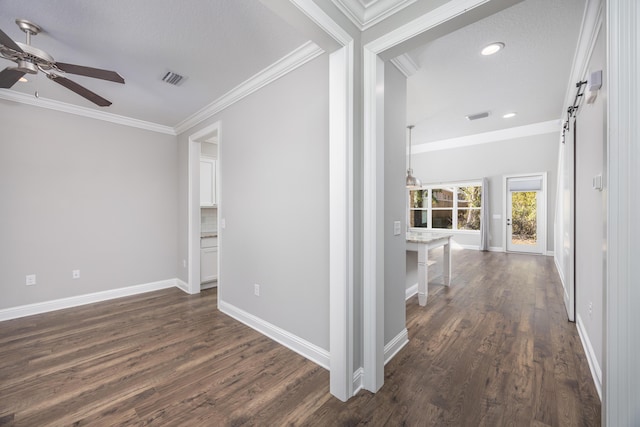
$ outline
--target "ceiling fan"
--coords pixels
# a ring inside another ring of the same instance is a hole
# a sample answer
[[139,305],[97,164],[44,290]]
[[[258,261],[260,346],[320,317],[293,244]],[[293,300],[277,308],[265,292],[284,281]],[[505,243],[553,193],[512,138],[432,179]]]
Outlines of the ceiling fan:
[[31,36],[41,32],[41,27],[24,19],[15,19],[16,23],[21,30],[26,33],[26,43],[15,42],[0,29],[0,57],[15,62],[17,66],[8,67],[0,72],[0,88],[10,88],[26,74],[37,74],[40,70],[51,80],[59,84],[94,103],[100,106],[110,106],[111,102],[64,76],[64,73],[80,75],[125,84],[124,79],[117,73],[113,71],[65,63],[57,62],[47,53],[31,45]]

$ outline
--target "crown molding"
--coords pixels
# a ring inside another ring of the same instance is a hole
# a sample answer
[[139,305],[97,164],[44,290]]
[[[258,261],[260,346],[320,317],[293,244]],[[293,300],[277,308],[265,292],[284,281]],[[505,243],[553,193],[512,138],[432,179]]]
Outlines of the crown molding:
[[530,136],[552,133],[556,132],[559,134],[561,130],[561,120],[549,120],[551,121],[542,122],[516,127],[455,138],[420,144],[414,144],[412,150],[413,154],[444,150],[469,146],[495,142]]
[[[175,127],[167,126],[74,105],[45,98],[40,98],[7,89],[0,89],[0,98],[10,101],[96,119],[123,125],[175,136],[193,127],[261,88],[321,55],[325,51],[312,42],[307,42],[301,46],[253,76],[213,102],[179,123]],[[343,34],[334,35],[334,37],[342,38]]]
[[314,43],[309,41],[276,62],[239,85],[224,95],[176,125],[174,129],[176,134],[182,133],[223,110],[238,101],[288,73],[321,55],[324,51]]
[[456,17],[472,10],[489,2],[491,0],[451,0],[430,12],[421,16],[406,24],[365,45],[364,48],[377,54],[406,41],[422,33]]
[[415,2],[417,0],[371,0],[367,2],[360,0],[331,0],[334,4],[360,31],[364,31],[390,16]]
[[63,112],[76,115],[128,126],[170,135],[176,135],[174,128],[154,123],[96,110],[85,107],[78,106],[42,97],[37,98],[33,96],[7,89],[0,89],[0,99],[4,99],[10,101]]
[[405,53],[389,61],[406,77],[410,77],[418,71],[419,67],[418,65],[408,53]]

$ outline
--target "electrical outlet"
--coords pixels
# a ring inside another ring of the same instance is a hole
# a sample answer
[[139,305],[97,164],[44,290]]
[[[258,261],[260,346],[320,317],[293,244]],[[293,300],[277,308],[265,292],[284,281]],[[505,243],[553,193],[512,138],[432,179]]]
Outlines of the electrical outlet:
[[80,270],[73,270],[72,273],[72,278],[75,279],[81,278],[80,277]]
[[588,314],[591,316],[592,315],[593,303],[591,302],[589,302],[588,310]]
[[260,296],[260,285],[258,284],[254,284],[254,295],[256,296]]
[[36,275],[34,274],[32,275],[27,275],[26,278],[25,284],[28,286],[35,285],[36,283]]

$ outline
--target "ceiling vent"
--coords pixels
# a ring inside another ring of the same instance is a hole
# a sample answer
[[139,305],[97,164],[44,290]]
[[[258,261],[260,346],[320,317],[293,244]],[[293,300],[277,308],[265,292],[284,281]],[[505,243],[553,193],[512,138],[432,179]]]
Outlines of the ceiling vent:
[[177,86],[181,84],[185,78],[185,77],[176,73],[169,71],[168,71],[161,80],[165,82],[172,85]]
[[465,116],[467,120],[471,121],[480,119],[487,118],[488,117],[490,113],[488,112],[481,112],[483,113],[479,113]]

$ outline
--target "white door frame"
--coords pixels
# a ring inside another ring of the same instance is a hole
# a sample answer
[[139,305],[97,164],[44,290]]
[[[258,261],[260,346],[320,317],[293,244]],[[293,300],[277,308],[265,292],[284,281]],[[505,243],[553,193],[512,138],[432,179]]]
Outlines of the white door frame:
[[[221,149],[221,125],[218,121],[190,135],[188,139],[188,251],[187,264],[188,274],[187,291],[191,294],[196,294],[200,292],[200,204],[199,200],[200,182],[200,163],[201,141],[215,133],[218,138],[218,165],[216,169],[217,203],[221,207],[221,185],[220,181]],[[220,249],[222,242],[222,236],[218,236],[218,297],[220,293],[221,279],[220,258]],[[218,214],[218,222],[220,221],[221,213],[219,209]]]
[[382,166],[384,161],[384,109],[380,107],[379,84],[384,82],[384,69],[380,55],[387,51],[437,27],[464,15],[461,19],[470,22],[507,7],[507,2],[489,2],[485,0],[452,0],[406,24],[366,44],[363,48],[363,111],[364,115],[363,146],[364,187],[363,192],[363,318],[363,387],[375,393],[384,383],[384,273],[384,261],[383,198],[379,197],[379,189],[384,188],[384,175]]
[[603,425],[614,426],[637,425],[639,416],[637,403],[640,392],[640,367],[636,361],[640,346],[640,338],[637,332],[637,326],[640,322],[640,311],[636,305],[640,297],[640,289],[637,285],[640,274],[639,254],[640,226],[636,218],[640,205],[640,196],[635,186],[639,180],[640,151],[637,144],[640,139],[640,123],[637,119],[640,108],[640,64],[638,60],[640,17],[640,3],[636,0],[610,0],[606,2],[607,58],[608,89],[607,98],[607,135],[608,139],[607,168],[607,252],[604,339]]
[[542,195],[538,209],[543,214],[538,219],[540,225],[543,231],[541,236],[538,237],[538,241],[540,246],[540,254],[547,255],[548,251],[547,246],[547,226],[548,222],[547,217],[547,202],[548,198],[547,191],[547,172],[540,172],[536,173],[503,175],[503,198],[502,231],[502,246],[504,251],[508,253],[507,236],[507,213],[508,209],[507,204],[507,194],[508,190],[507,183],[509,178],[538,177],[542,177]]

